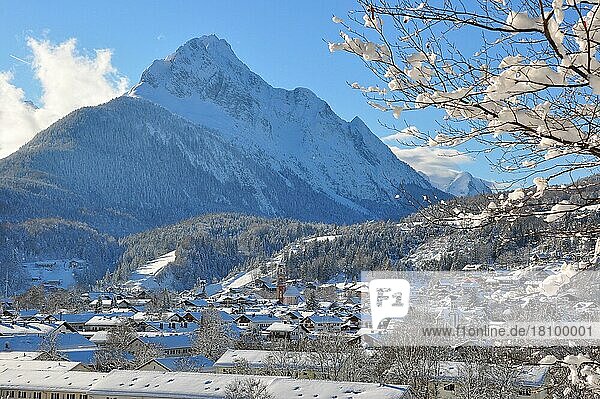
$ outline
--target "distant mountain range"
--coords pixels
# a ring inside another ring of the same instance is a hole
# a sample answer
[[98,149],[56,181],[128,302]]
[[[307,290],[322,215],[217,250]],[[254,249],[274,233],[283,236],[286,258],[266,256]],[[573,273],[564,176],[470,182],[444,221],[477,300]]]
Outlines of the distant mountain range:
[[450,197],[401,161],[357,118],[347,122],[338,117],[324,101],[307,89],[285,90],[271,87],[237,58],[228,43],[212,35],[190,40],[165,59],[155,61],[142,75],[141,81],[126,95],[99,106],[79,109],[49,127],[15,153],[0,161],[0,220],[18,222],[29,219],[53,217],[84,222],[101,231],[116,235],[123,235],[206,213],[232,211],[265,216],[282,216],[301,220],[346,223],[375,219],[398,219],[429,203]]

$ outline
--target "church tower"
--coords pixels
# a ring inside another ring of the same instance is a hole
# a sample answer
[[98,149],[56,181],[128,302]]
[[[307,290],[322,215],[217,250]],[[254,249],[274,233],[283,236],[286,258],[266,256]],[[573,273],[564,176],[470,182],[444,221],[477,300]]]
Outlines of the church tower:
[[283,304],[284,296],[284,294],[286,290],[286,283],[285,266],[283,263],[279,263],[277,267],[277,298],[280,304]]

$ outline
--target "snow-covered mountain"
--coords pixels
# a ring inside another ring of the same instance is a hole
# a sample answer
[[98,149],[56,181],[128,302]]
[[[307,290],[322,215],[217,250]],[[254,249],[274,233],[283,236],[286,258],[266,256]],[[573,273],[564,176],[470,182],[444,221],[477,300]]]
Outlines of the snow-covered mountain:
[[349,123],[338,117],[327,104],[307,89],[286,90],[274,88],[248,69],[235,55],[228,44],[213,35],[191,40],[165,59],[154,61],[128,95],[99,106],[77,110],[40,133],[16,153],[0,161],[0,218],[10,220],[52,216],[84,221],[105,231],[121,234],[175,221],[206,212],[235,211],[268,216],[284,216],[296,219],[346,223],[370,219],[397,219],[415,210],[424,200],[448,197],[400,160],[357,117]]
[[435,174],[429,174],[419,171],[418,173],[425,178],[435,187],[447,193],[457,197],[472,196],[491,193],[496,184],[496,183],[479,178],[474,176],[468,172],[462,171],[445,170],[443,175]]
[[[397,189],[389,183],[415,185],[427,188],[427,182],[422,179],[405,163],[398,163],[393,155],[357,116],[349,123],[335,115],[329,105],[306,88],[298,88],[291,91],[272,87],[238,59],[227,42],[212,35],[190,40],[166,59],[155,61],[142,75],[141,81],[130,91],[129,96],[145,98],[200,125],[217,130],[231,143],[256,157],[264,158],[276,171],[289,170],[335,199],[362,212],[366,211],[364,201],[381,201],[381,196],[393,197]],[[357,201],[348,202],[348,197],[354,197]]]
[[462,171],[457,174],[452,181],[449,182],[442,190],[455,196],[473,196],[475,195],[491,193],[495,183],[475,177],[468,172]]

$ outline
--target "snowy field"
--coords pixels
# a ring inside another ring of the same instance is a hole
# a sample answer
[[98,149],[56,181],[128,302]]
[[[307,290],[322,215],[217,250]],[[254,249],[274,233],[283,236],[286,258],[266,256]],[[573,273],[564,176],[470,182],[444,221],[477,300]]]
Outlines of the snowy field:
[[82,263],[80,260],[77,264],[77,266],[71,265],[72,259],[58,259],[54,260],[48,260],[32,262],[23,264],[23,267],[26,273],[30,276],[32,285],[46,284],[66,289],[76,284],[76,282],[74,273],[81,267]]

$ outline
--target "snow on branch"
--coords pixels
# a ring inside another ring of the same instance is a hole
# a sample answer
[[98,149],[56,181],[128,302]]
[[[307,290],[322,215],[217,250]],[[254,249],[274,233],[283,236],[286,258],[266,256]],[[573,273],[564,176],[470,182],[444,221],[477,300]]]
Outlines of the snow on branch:
[[[522,188],[475,210],[451,209],[446,218],[452,224],[470,228],[496,222],[500,219],[535,215],[550,224],[559,221],[567,214],[596,206],[600,199],[583,194],[575,178],[595,173],[600,158],[600,64],[598,51],[600,43],[600,5],[598,1],[561,0],[520,0],[456,2],[433,0],[426,2],[403,0],[396,2],[358,0],[359,9],[349,12],[347,19],[333,18],[342,28],[341,41],[328,44],[331,52],[341,51],[358,56],[372,72],[377,82],[354,82],[351,87],[363,93],[371,106],[398,119],[410,113],[430,109],[440,109],[446,114],[438,130],[427,133],[417,132],[405,144],[444,147],[460,147],[463,152],[472,151],[486,157],[498,171],[513,174]],[[569,189],[570,196],[543,195],[550,189],[557,190]],[[552,185],[557,181],[571,180],[569,187]]]

